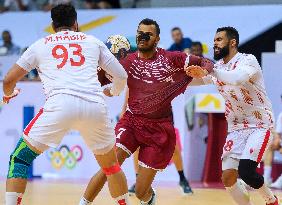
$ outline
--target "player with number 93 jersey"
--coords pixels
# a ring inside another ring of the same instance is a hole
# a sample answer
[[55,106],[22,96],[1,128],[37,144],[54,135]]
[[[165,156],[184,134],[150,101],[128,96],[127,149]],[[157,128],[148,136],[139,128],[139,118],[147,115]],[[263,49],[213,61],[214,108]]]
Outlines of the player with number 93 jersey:
[[[115,57],[108,49],[105,44],[93,36],[78,31],[77,14],[73,6],[61,4],[51,9],[52,25],[56,33],[48,36],[37,41],[29,47],[11,69],[5,78],[4,83],[4,95],[3,99],[8,103],[10,99],[16,96],[20,91],[15,92],[16,82],[33,69],[37,69],[42,82],[45,93],[47,99],[43,107],[25,129],[23,135],[11,156],[7,185],[6,205],[20,205],[14,201],[22,201],[18,198],[25,190],[22,179],[26,181],[28,168],[36,157],[50,147],[57,147],[60,143],[63,137],[71,130],[75,130],[79,131],[85,142],[91,150],[106,176],[111,176],[108,181],[111,188],[111,193],[117,204],[129,205],[126,192],[128,192],[125,177],[116,158],[115,145],[116,139],[113,126],[109,118],[104,96],[116,96],[120,94],[125,87],[127,79],[127,73]],[[111,75],[113,84],[108,88],[102,89],[99,81],[97,72],[98,66]]]

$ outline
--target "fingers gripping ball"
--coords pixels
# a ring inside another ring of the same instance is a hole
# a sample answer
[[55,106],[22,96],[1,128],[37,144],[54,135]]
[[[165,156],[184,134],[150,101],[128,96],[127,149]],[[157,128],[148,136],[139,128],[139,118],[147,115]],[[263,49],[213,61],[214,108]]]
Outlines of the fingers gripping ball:
[[[127,38],[121,35],[111,35],[113,36],[109,36],[107,40],[106,45],[112,54],[119,60],[120,60],[126,57],[131,48],[131,46]],[[98,69],[98,79],[101,84],[101,86],[104,86],[111,83],[112,81],[112,76],[105,72],[103,69],[99,68]]]

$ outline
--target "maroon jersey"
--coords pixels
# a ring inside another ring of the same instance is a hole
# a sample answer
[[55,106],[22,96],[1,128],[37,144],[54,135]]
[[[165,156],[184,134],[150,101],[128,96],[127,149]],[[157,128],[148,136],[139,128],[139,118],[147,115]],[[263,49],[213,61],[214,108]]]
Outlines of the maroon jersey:
[[188,76],[184,70],[185,64],[194,65],[201,65],[202,61],[201,58],[194,56],[187,56],[187,54],[180,52],[171,52],[158,48],[155,56],[150,59],[142,59],[138,57],[138,52],[130,54],[124,59],[120,61],[129,76],[127,82],[129,89],[129,95],[128,104],[129,108],[133,114],[140,115],[151,118],[160,118],[169,116],[172,112],[171,101],[180,94],[184,92],[188,84],[191,82],[192,78]]

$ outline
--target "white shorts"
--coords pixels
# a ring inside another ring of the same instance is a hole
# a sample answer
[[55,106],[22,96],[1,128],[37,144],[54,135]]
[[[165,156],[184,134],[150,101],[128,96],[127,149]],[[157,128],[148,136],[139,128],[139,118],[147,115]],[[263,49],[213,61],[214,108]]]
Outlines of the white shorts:
[[248,159],[260,163],[263,157],[265,152],[272,141],[273,137],[269,129],[259,128],[250,128],[234,131],[228,134],[225,144],[223,148],[222,161],[222,170],[233,169],[238,169],[239,161],[241,159]]
[[42,146],[38,147],[41,144],[50,147],[57,147],[60,143],[63,137],[71,130],[75,130],[79,131],[89,148],[96,154],[104,154],[111,150],[114,146],[116,141],[115,140],[114,128],[108,116],[106,105],[98,103],[87,101],[81,98],[75,96],[64,94],[58,94],[48,98],[44,106],[24,130],[24,138],[33,146],[43,152]]

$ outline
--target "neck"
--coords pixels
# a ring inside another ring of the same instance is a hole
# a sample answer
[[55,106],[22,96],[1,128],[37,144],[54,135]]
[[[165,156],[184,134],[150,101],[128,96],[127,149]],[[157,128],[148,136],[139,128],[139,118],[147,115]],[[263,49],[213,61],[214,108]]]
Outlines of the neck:
[[68,30],[73,31],[74,31],[74,29],[70,27],[60,27],[56,29],[56,32],[66,31],[70,31]]
[[238,50],[236,49],[232,50],[231,49],[229,55],[223,58],[224,64],[228,63],[238,52]]
[[145,52],[138,51],[138,54],[140,58],[149,59],[151,58],[155,55],[156,49],[155,47],[153,50]]

